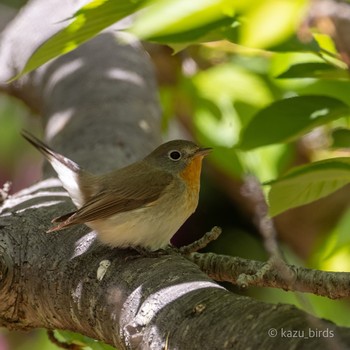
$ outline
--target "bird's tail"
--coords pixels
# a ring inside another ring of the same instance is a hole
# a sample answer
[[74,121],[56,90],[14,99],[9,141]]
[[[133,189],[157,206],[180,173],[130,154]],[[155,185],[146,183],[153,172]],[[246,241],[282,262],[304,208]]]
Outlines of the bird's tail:
[[58,153],[54,151],[48,146],[37,138],[28,132],[24,130],[21,133],[23,137],[42,153],[50,163],[56,172],[64,187],[68,192],[74,203],[77,207],[81,207],[84,203],[86,199],[80,189],[80,182],[83,181],[83,176],[87,173],[80,168],[80,166],[71,160]]
[[75,211],[68,213],[61,216],[53,219],[51,222],[54,223],[59,223],[46,231],[48,233],[58,231],[77,224],[76,222],[71,222],[74,217],[74,214],[77,212]]
[[41,152],[49,161],[53,166],[56,171],[57,172],[58,172],[53,164],[56,160],[57,161],[62,164],[73,172],[77,173],[81,170],[78,164],[58,153],[52,150],[51,148],[26,130],[22,130],[21,135],[29,142]]

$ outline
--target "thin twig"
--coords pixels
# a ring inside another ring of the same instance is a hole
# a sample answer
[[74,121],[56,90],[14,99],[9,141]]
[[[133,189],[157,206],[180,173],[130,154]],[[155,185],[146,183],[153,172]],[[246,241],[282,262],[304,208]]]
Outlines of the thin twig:
[[249,276],[243,273],[237,282],[242,285],[250,285],[254,279],[256,283],[263,278],[267,270],[275,270],[278,274],[284,278],[285,284],[289,285],[293,283],[293,277],[280,251],[277,239],[277,233],[272,219],[268,214],[268,206],[260,184],[254,176],[247,176],[245,180],[244,193],[252,201],[255,206],[255,221],[261,235],[262,235],[265,248],[269,255],[270,256],[262,271],[256,271],[254,275],[250,274]]
[[277,235],[272,219],[268,215],[268,206],[265,199],[261,186],[257,179],[253,176],[246,176],[245,181],[244,187],[242,191],[243,195],[244,195],[250,199],[255,207],[255,216],[254,218],[259,231],[263,238],[266,251],[268,252],[270,256],[275,258],[280,256],[278,244],[276,239]]
[[209,243],[217,239],[223,230],[218,226],[214,226],[210,231],[205,233],[203,237],[202,237],[196,241],[186,246],[179,248],[179,253],[185,255],[187,255],[191,253],[196,252],[201,249],[205,248]]

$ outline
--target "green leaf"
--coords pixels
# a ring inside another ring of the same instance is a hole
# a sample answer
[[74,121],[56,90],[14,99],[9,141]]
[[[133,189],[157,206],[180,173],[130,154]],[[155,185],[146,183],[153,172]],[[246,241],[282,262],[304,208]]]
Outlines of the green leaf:
[[289,142],[304,134],[317,126],[319,126],[331,121],[350,114],[349,106],[337,99],[325,96],[299,96],[278,101],[259,111],[242,132],[239,147],[244,150],[248,150],[267,145],[279,143]]
[[322,50],[321,49],[318,43],[313,37],[308,41],[304,42],[300,41],[296,34],[293,33],[288,39],[276,45],[267,47],[266,50],[276,52],[309,52],[318,53]]
[[[272,145],[267,147],[259,148],[249,152],[236,152],[240,155],[240,159],[244,167],[245,174],[253,174],[262,182],[270,180],[279,176],[283,172],[286,170],[286,166],[290,167],[290,163],[291,153],[293,153],[293,145],[277,144],[279,145]],[[263,190],[267,193],[267,188]]]
[[334,130],[333,130],[331,135],[332,141],[331,148],[350,148],[350,130],[348,129],[342,128],[338,128]]
[[314,256],[310,262],[318,268],[328,270],[332,270],[331,265],[333,261],[339,257],[339,253],[343,255],[345,248],[347,251],[347,256],[344,262],[344,265],[348,265],[350,262],[349,255],[350,249],[350,237],[349,233],[350,221],[350,209],[348,208],[345,212],[327,237],[327,239],[322,241],[322,248],[314,252]]
[[55,332],[58,336],[58,337],[63,339],[63,341],[69,344],[76,344],[82,346],[84,346],[84,349],[101,350],[115,350],[115,348],[111,346],[88,337],[81,334],[68,331],[60,330],[56,330]]
[[297,93],[301,95],[320,95],[320,94],[335,98],[340,100],[346,104],[350,105],[350,85],[348,81],[340,80],[335,81],[331,80],[316,80],[310,83],[304,84],[296,88]]
[[[187,92],[187,95],[191,94],[191,99],[195,106],[194,122],[197,128],[216,144],[227,147],[231,147],[237,144],[238,140],[238,136],[242,127],[243,119],[238,113],[238,107],[241,109],[245,108],[244,118],[250,117],[261,107],[268,104],[272,99],[272,95],[265,82],[257,76],[246,70],[238,67],[232,63],[227,63],[212,67],[200,72],[193,77],[190,82],[191,90]],[[254,111],[250,115],[248,108]],[[250,91],[257,91],[252,95]]]
[[111,0],[95,0],[87,4],[74,14],[72,22],[65,28],[50,38],[39,47],[36,50],[26,63],[22,71],[15,77],[10,80],[12,81],[20,77],[52,59],[71,51],[83,43],[97,34],[102,30],[114,23],[136,11],[145,0],[125,0],[121,1]]
[[244,19],[241,29],[241,37],[240,44],[244,46],[265,49],[280,44],[290,37],[295,32],[295,28],[299,26],[301,19],[304,15],[305,0],[280,1],[278,0],[271,0],[267,1],[254,1],[252,5],[243,13]]
[[135,21],[130,31],[140,38],[150,40],[156,40],[162,38],[166,40],[170,38],[175,41],[178,35],[178,40],[184,41],[186,37],[189,39],[203,34],[202,30],[212,29],[211,26],[221,24],[223,19],[232,18],[233,14],[233,0],[179,0],[165,1],[159,0],[153,2],[143,11]]
[[335,79],[349,79],[350,77],[349,73],[347,70],[335,67],[326,63],[318,62],[312,62],[308,63],[302,63],[293,65],[287,70],[276,77],[280,79],[283,78],[312,78]]
[[307,165],[295,168],[279,179],[272,182],[268,183],[271,187],[268,197],[270,206],[269,213],[272,217],[289,209],[309,203],[326,196],[342,187],[350,182],[350,158],[336,158],[312,163]]
[[184,43],[188,45],[190,44],[221,40],[226,37],[234,36],[236,29],[232,27],[234,20],[230,17],[226,17],[224,18],[220,18],[209,23],[206,23],[195,28],[192,28],[188,30],[180,31],[166,35],[154,35],[147,40],[164,44],[171,46],[171,44]]
[[[223,100],[230,100],[230,103],[240,101],[246,104],[255,106],[259,108],[266,105],[274,99],[265,81],[258,75],[233,63],[223,63],[199,72],[192,79],[192,81],[197,90],[198,94],[217,103]],[[254,90],[254,94],[250,92]]]

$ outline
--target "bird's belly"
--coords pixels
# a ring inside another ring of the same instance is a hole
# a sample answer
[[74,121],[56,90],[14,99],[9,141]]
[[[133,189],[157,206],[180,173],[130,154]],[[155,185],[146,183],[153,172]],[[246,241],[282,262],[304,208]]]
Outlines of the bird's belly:
[[[187,193],[177,198],[165,198],[159,203],[128,212],[120,213],[107,219],[93,221],[85,224],[97,231],[99,240],[105,244],[114,247],[123,247],[138,246],[147,248],[151,250],[155,250],[163,248],[167,246],[171,238],[194,211],[196,208],[199,196]],[[170,207],[168,200],[173,204]]]

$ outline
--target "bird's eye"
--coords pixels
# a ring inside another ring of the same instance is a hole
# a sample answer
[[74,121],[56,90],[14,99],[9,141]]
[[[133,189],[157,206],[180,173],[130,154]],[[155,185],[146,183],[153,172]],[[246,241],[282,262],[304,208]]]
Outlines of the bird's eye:
[[175,161],[179,161],[181,159],[182,155],[180,151],[175,150],[171,150],[170,152],[169,150],[168,156],[171,160]]

